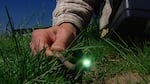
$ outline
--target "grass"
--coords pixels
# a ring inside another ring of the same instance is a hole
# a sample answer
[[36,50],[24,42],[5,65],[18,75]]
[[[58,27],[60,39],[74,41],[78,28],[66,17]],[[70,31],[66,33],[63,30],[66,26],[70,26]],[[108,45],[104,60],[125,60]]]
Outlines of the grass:
[[[7,10],[8,9],[6,9],[12,35],[1,35],[0,38],[0,83],[3,84],[42,84],[70,84],[75,83],[84,84],[88,84],[92,83],[97,84],[108,84],[112,83],[117,84],[115,83],[121,84],[126,82],[128,84],[134,84],[136,83],[131,81],[136,80],[137,84],[146,84],[150,83],[150,54],[149,43],[145,42],[142,47],[138,44],[131,47],[129,47],[126,43],[126,45],[116,42],[107,38],[105,39],[100,39],[97,25],[93,24],[89,25],[89,28],[80,33],[70,46],[64,51],[64,55],[74,62],[75,62],[79,59],[82,59],[83,56],[89,57],[92,61],[92,65],[91,67],[87,69],[82,66],[78,66],[78,69],[74,71],[70,71],[65,68],[56,58],[52,58],[54,59],[50,61],[49,58],[44,55],[44,50],[40,52],[35,56],[32,56],[31,51],[29,47],[29,43],[31,38],[30,34],[25,36],[16,34],[13,32],[14,28],[11,21],[10,16]],[[130,73],[130,75],[126,77],[122,78],[123,77],[119,75],[127,76],[123,74],[127,74]],[[135,79],[133,77],[134,75]],[[118,79],[121,78],[123,79]],[[116,82],[113,81],[115,80]]]

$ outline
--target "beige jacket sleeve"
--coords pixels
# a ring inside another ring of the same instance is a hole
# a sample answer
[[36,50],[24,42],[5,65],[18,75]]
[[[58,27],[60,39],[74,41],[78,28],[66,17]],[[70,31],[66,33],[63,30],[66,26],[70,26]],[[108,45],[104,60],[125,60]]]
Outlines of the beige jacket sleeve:
[[57,0],[57,4],[55,9],[53,13],[53,26],[58,25],[62,24],[60,23],[68,22],[73,24],[78,28],[81,30],[82,30],[82,28],[86,27],[89,22],[91,18],[91,16],[93,12],[93,7],[95,3],[96,5],[95,1],[97,0]]

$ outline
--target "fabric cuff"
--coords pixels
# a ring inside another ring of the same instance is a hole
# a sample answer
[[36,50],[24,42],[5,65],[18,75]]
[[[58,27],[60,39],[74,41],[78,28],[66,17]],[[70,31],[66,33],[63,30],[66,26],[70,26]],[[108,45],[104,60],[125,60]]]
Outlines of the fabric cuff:
[[77,27],[79,31],[80,30],[81,31],[83,27],[83,23],[81,18],[78,16],[74,14],[61,14],[61,15],[57,17],[53,17],[53,26],[59,25],[66,22],[69,23],[71,23]]

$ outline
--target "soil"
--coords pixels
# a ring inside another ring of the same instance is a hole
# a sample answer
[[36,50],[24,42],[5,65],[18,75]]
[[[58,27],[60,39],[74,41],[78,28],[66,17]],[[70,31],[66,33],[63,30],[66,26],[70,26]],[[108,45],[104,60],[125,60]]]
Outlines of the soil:
[[150,76],[141,77],[137,72],[128,71],[128,72],[121,73],[119,74],[114,75],[116,76],[110,77],[105,79],[105,83],[103,84],[150,84]]

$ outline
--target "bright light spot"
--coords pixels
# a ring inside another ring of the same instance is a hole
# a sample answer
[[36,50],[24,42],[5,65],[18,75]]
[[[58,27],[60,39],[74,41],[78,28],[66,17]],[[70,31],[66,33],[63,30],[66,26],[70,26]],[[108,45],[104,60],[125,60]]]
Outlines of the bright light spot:
[[88,67],[90,67],[91,63],[92,62],[88,59],[83,59],[83,66]]

